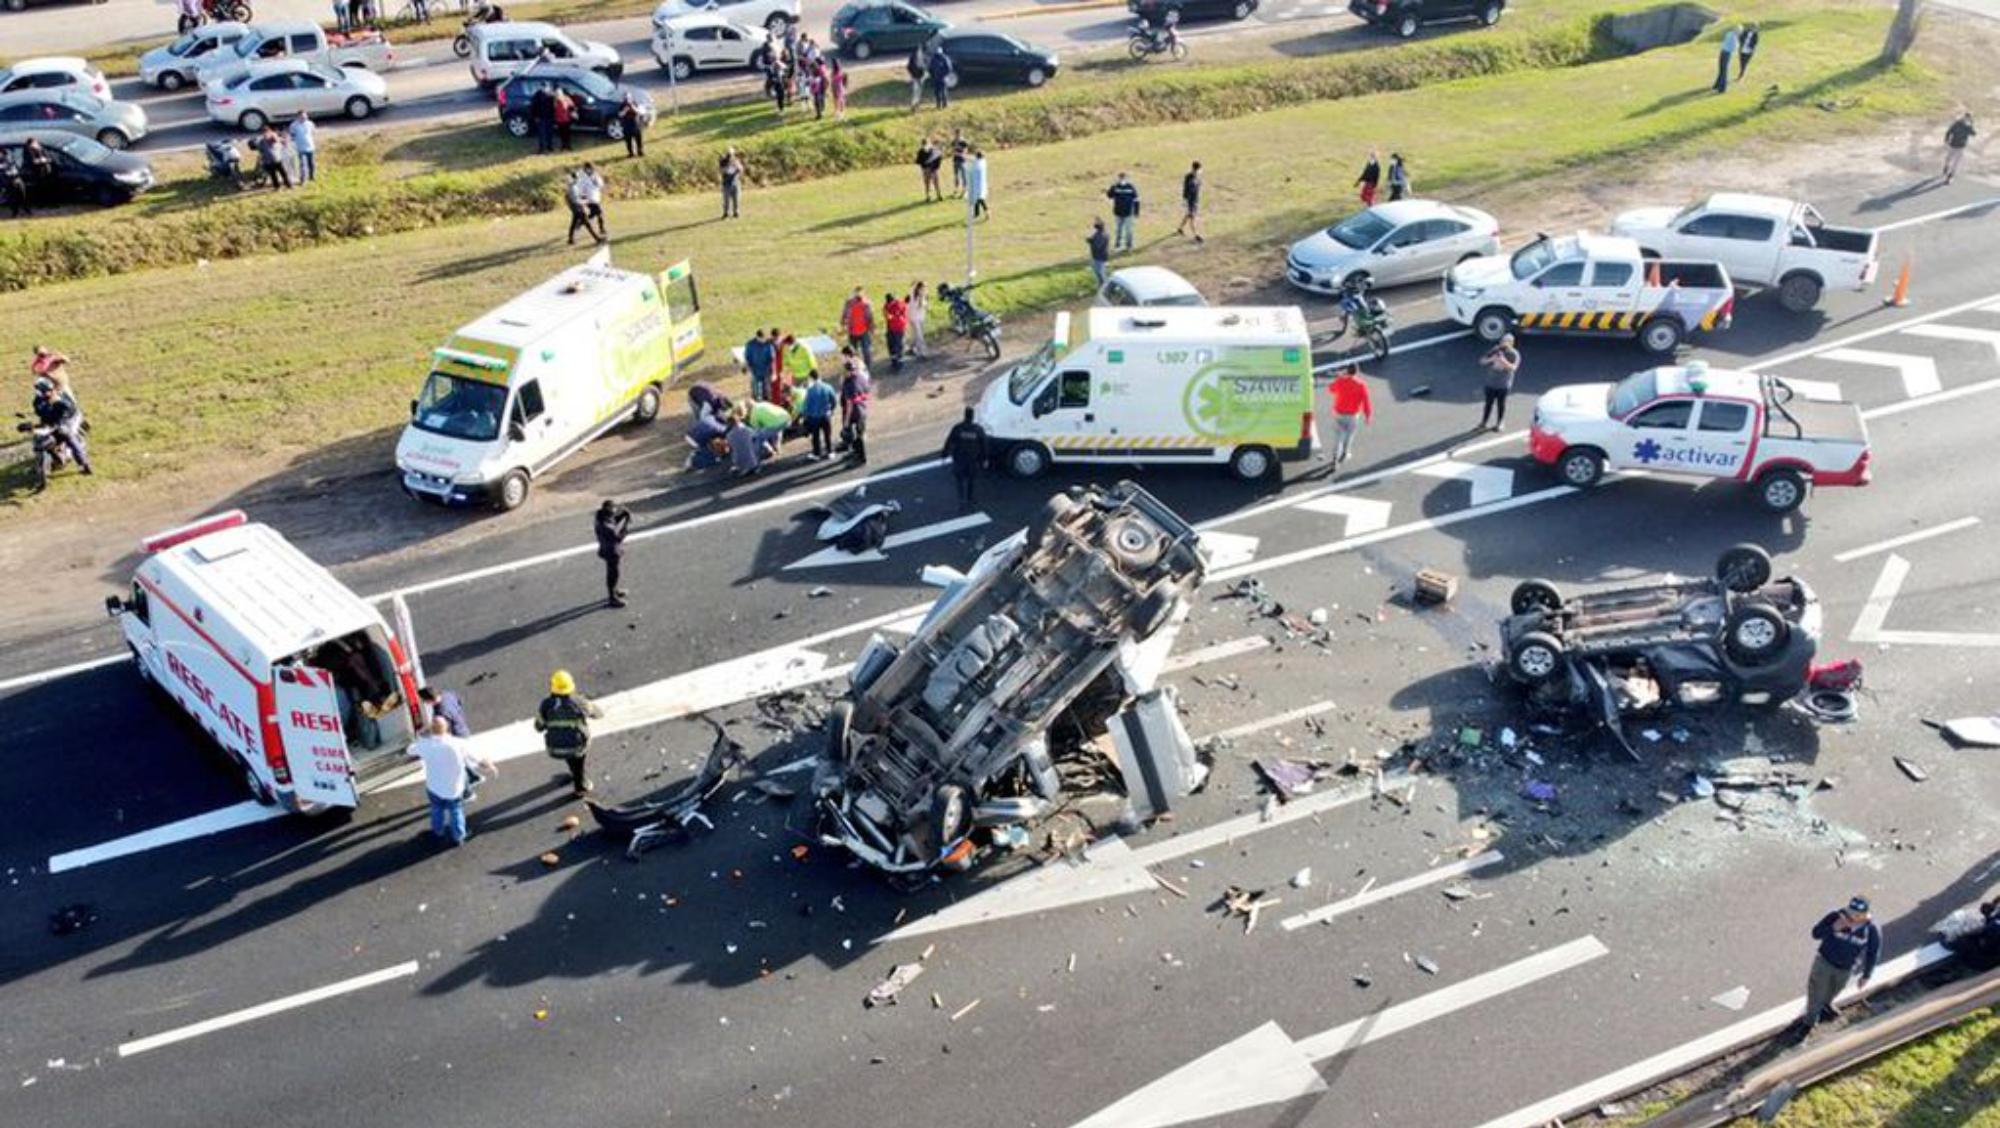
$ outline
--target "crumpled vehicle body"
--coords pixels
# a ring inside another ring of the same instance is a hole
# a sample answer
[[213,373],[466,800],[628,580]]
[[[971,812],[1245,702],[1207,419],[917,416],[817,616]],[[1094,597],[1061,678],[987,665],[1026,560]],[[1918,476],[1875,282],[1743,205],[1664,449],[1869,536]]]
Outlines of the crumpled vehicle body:
[[1117,750],[1117,771],[1137,817],[1150,817],[1199,785],[1205,775],[1177,715],[1171,691],[1152,685],[1207,568],[1195,530],[1151,495],[1129,481],[1111,489],[1077,489],[1052,498],[1031,527],[986,551],[965,575],[944,570],[945,591],[906,643],[874,636],[850,673],[850,694],[828,714],[826,756],[814,784],[824,840],[887,872],[907,874],[971,864],[975,830],[1036,822],[1069,799],[1058,761],[1075,735],[1108,734]]

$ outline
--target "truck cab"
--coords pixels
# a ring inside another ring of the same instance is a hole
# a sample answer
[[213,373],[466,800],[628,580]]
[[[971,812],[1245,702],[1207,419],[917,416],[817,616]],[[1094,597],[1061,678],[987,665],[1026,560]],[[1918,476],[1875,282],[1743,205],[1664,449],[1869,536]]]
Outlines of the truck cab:
[[1449,315],[1485,341],[1496,341],[1509,332],[1636,338],[1646,351],[1660,355],[1674,354],[1689,333],[1728,328],[1733,312],[1733,292],[1727,271],[1718,262],[1647,259],[1632,239],[1579,232],[1573,236],[1541,236],[1509,256],[1473,258],[1457,265],[1444,277],[1444,302]]
[[1789,199],[1740,193],[1717,193],[1684,208],[1650,207],[1624,212],[1613,221],[1612,233],[1633,239],[1648,256],[1670,255],[1712,259],[1721,262],[1738,285],[1778,288],[1781,305],[1791,313],[1813,309],[1825,289],[1862,290],[1873,284],[1879,268],[1877,233],[1871,229],[1832,227],[1812,205]]

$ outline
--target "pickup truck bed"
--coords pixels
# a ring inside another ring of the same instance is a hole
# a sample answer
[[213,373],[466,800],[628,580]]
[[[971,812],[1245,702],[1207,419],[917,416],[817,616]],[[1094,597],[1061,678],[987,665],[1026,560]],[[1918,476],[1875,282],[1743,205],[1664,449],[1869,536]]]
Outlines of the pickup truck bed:
[[1814,401],[1796,397],[1781,406],[1774,406],[1767,418],[1765,433],[1768,437],[1784,439],[1800,439],[1865,443],[1867,438],[1866,429],[1858,408],[1852,403]]

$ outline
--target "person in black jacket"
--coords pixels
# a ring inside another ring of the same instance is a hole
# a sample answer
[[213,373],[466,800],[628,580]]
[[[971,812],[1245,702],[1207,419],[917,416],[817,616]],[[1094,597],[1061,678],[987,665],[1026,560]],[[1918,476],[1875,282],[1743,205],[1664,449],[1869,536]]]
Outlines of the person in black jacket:
[[1104,193],[1112,202],[1114,221],[1114,250],[1134,250],[1136,221],[1140,211],[1140,194],[1126,172],[1120,171],[1113,185]]
[[1110,238],[1102,217],[1094,218],[1091,232],[1086,239],[1092,273],[1098,286],[1102,287],[1106,282],[1108,274],[1108,261],[1111,253]]
[[580,796],[594,789],[586,773],[586,756],[590,740],[589,719],[602,717],[602,711],[577,690],[573,677],[565,670],[557,670],[550,677],[550,695],[541,702],[534,723],[535,730],[544,734],[545,750],[549,756],[564,761],[570,774],[574,793]]
[[1822,1020],[1835,1017],[1834,1002],[1858,969],[1857,988],[1866,989],[1876,969],[1882,944],[1881,932],[1871,919],[1871,908],[1867,898],[1856,896],[1845,907],[1826,914],[1811,930],[1811,938],[1817,942],[1817,953],[1809,975],[1805,1010],[1793,1027],[1793,1037],[1801,1040]]
[[988,439],[985,429],[975,421],[975,410],[969,407],[964,409],[963,419],[950,430],[944,445],[944,455],[950,459],[961,510],[968,511],[973,507],[976,476],[986,462]]
[[555,148],[555,108],[553,91],[547,84],[539,84],[530,97],[528,115],[536,137],[537,152],[542,154],[551,153]]
[[598,555],[605,563],[605,581],[609,605],[615,608],[626,607],[626,591],[620,586],[623,546],[631,525],[630,511],[606,498],[595,515],[594,530],[598,546]]

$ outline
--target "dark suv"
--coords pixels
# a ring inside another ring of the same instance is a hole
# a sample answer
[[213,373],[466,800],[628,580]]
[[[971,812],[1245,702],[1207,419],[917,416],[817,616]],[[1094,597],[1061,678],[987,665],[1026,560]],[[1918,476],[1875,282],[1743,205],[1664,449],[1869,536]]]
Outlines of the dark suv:
[[859,0],[841,7],[831,20],[830,35],[835,47],[844,55],[860,61],[879,54],[905,54],[928,42],[936,34],[950,27],[950,23],[902,0]]
[[1127,0],[1128,10],[1136,17],[1152,26],[1164,26],[1169,12],[1173,14],[1175,22],[1224,19],[1245,20],[1259,8],[1259,0]]
[[644,90],[615,82],[601,74],[581,67],[559,66],[537,66],[506,81],[499,89],[497,101],[502,125],[515,137],[526,137],[534,133],[530,113],[531,100],[538,88],[558,88],[566,92],[575,103],[574,128],[605,133],[614,140],[621,139],[624,133],[617,119],[623,98],[630,94],[638,108],[642,123],[650,125],[655,115],[651,96]]
[[1406,39],[1414,37],[1420,27],[1427,24],[1475,19],[1485,26],[1492,26],[1497,23],[1505,9],[1505,0],[1350,0],[1349,11],[1366,21]]

